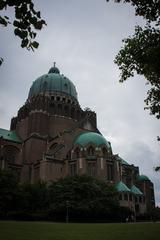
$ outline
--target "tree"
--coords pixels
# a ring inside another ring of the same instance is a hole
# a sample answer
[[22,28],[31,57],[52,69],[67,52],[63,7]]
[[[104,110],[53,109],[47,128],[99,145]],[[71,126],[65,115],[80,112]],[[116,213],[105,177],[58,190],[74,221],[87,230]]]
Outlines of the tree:
[[8,211],[12,210],[16,201],[16,197],[18,192],[18,179],[16,175],[11,171],[9,171],[1,170],[0,173],[0,217],[6,217]]
[[108,185],[104,182],[88,176],[83,176],[67,177],[63,179],[58,180],[52,183],[49,188],[50,190],[50,207],[52,215],[58,220],[64,220],[66,215],[66,210],[68,206],[69,210],[69,217],[73,219],[81,219],[85,220],[89,219],[108,218],[114,217],[114,214],[117,210],[118,206],[118,202],[116,197],[117,193],[114,187]]
[[38,182],[33,184],[29,183],[26,183],[20,184],[20,188],[23,198],[23,209],[31,212],[42,211],[48,209],[49,205],[49,197],[47,185],[45,182]]
[[[3,27],[7,27],[9,23],[10,25],[11,23],[14,29],[14,34],[20,38],[21,40],[21,47],[30,50],[30,49],[34,51],[34,49],[38,48],[39,44],[35,39],[37,34],[34,30],[41,30],[44,25],[46,25],[45,19],[41,19],[41,15],[40,11],[36,11],[34,7],[34,4],[32,0],[1,0],[0,3],[0,10],[3,12],[9,8],[12,8],[14,12],[14,19],[12,22],[9,17],[5,15],[4,14],[0,16],[0,23]],[[0,65],[1,65],[3,61],[3,57],[0,57]]]
[[[157,25],[160,23],[160,4],[159,0],[149,0],[145,1],[135,0],[112,0],[117,3],[123,2],[124,3],[130,3],[133,7],[134,5],[135,11],[135,15],[141,16],[149,22],[154,21],[155,21]],[[108,2],[111,0],[105,0]]]
[[135,14],[141,16],[146,20],[146,24],[144,28],[136,25],[134,35],[123,40],[124,45],[115,58],[115,62],[119,67],[121,71],[120,82],[124,82],[126,80],[130,77],[133,77],[135,73],[139,74],[144,76],[150,88],[147,94],[148,94],[147,99],[145,99],[146,106],[145,109],[149,109],[151,114],[155,115],[156,118],[160,119],[160,56],[160,30],[159,26],[160,22],[160,1],[158,0],[143,1],[133,0],[115,0],[115,2],[131,3],[135,8]]

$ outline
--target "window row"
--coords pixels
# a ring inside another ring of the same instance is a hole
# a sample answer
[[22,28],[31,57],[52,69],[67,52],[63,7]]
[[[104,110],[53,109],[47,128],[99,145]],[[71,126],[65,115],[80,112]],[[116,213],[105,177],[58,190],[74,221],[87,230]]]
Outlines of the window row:
[[[86,151],[86,156],[87,154],[88,158],[91,156],[95,156],[96,154],[97,149],[92,146],[91,146],[89,147],[88,147]],[[102,151],[102,156],[105,158],[110,158],[111,157],[110,154],[104,146],[101,151]],[[74,157],[75,158],[79,158],[80,156],[80,149],[78,148],[76,148],[74,152],[73,158]]]
[[82,117],[81,114],[80,110],[75,109],[75,108],[68,105],[57,104],[51,102],[50,105],[50,110],[51,114],[55,114],[63,116],[72,117],[70,118],[80,119]]
[[[87,161],[86,170],[85,174],[90,175],[88,176],[96,177],[98,173],[97,163],[95,162],[91,162]],[[106,180],[111,181],[115,180],[114,179],[114,170],[113,165],[108,164],[106,167]],[[75,162],[71,162],[70,164],[69,162],[69,174],[70,176],[74,176],[78,174],[78,168],[76,163]]]
[[60,96],[51,96],[51,101],[55,101],[60,102],[60,101],[64,103],[67,103],[75,105],[77,102],[68,98]]
[[133,202],[131,201],[135,201],[135,203],[145,203],[145,197],[143,196],[135,196],[131,194],[124,193],[120,193],[122,194],[119,194],[119,200],[129,201]]

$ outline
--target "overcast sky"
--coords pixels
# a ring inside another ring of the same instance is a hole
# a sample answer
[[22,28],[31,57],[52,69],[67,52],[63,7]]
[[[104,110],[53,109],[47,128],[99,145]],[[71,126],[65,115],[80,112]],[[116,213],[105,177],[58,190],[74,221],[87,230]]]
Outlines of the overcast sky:
[[[54,61],[61,72],[69,78],[75,84],[78,94],[79,102],[82,108],[88,107],[97,113],[98,127],[107,140],[111,142],[114,154],[118,154],[128,162],[140,167],[140,174],[145,174],[154,182],[155,188],[156,202],[160,207],[160,173],[154,173],[154,166],[160,165],[160,146],[156,139],[157,135],[160,134],[160,126],[159,122],[154,116],[150,116],[148,111],[144,111],[146,94],[147,90],[143,77],[136,76],[122,84],[118,82],[120,72],[117,67],[113,62],[115,57],[122,45],[122,39],[130,35],[134,32],[134,26],[137,24],[143,25],[143,18],[135,17],[134,12],[134,8],[129,5],[123,4],[106,3],[106,0],[65,0],[35,0],[37,10],[41,11],[43,17],[47,23],[47,27],[38,33],[39,48],[34,53],[20,48],[20,40],[14,35],[11,27],[7,28],[0,28],[1,43],[0,46],[0,56],[4,58],[4,62],[0,69],[0,128],[9,129],[11,117],[16,115],[18,110],[26,101],[31,83],[38,77],[48,72]],[[11,10],[7,13],[11,16]]]

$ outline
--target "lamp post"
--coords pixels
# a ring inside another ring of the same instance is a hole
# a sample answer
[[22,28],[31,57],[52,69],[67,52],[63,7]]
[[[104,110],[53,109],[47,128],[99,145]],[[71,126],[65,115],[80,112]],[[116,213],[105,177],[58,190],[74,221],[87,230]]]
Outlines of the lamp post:
[[69,223],[69,201],[67,199],[66,204],[66,223]]

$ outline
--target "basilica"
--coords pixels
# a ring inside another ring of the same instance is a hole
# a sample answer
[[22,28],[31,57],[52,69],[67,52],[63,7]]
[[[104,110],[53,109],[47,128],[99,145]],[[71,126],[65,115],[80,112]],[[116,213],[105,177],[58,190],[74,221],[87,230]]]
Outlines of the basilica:
[[55,181],[66,176],[84,175],[88,175],[104,181],[108,184],[114,185],[119,193],[119,202],[121,206],[127,207],[137,214],[143,214],[150,213],[155,206],[154,193],[154,185],[146,175],[140,175],[138,167],[128,163],[117,154],[113,153],[111,144],[102,134],[97,127],[96,113],[88,108],[82,109],[78,101],[77,92],[75,87],[71,80],[64,76],[54,64],[47,73],[37,78],[33,83],[29,91],[28,97],[24,105],[18,111],[17,116],[13,117],[11,121],[10,130],[0,128],[0,169],[11,169],[17,173],[21,182],[29,182],[33,183],[39,181]]

